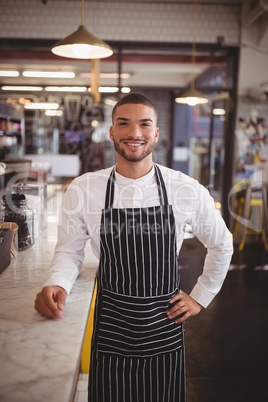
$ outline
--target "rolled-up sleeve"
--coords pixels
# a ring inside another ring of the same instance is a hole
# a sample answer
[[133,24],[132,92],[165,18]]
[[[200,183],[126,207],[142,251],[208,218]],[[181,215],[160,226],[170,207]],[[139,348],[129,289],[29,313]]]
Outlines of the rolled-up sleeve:
[[81,187],[74,180],[64,195],[59,211],[58,232],[58,237],[53,258],[51,262],[47,277],[43,285],[44,286],[54,285],[62,287],[69,293],[82,267],[84,259],[84,251],[85,245],[90,237],[83,216],[83,210],[85,199],[85,197]]
[[208,306],[215,296],[220,290],[227,274],[233,252],[233,240],[232,235],[228,229],[218,210],[215,208],[213,199],[208,192],[203,186],[200,186],[199,201],[199,205],[192,223],[192,229],[194,234],[204,245],[207,249],[207,254],[205,259],[203,273],[198,279],[196,284],[190,294],[196,301],[204,307]]

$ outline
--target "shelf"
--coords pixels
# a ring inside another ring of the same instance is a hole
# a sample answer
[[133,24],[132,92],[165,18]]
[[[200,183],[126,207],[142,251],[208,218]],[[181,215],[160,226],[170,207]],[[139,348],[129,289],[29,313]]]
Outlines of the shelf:
[[15,107],[5,103],[0,103],[0,159],[4,160],[8,158],[20,157],[23,156],[24,152],[25,135],[24,132],[24,112],[21,108]]

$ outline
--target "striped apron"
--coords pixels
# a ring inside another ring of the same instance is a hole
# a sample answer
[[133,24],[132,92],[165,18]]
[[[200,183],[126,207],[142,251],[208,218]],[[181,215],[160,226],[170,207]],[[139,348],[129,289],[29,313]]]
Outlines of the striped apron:
[[155,207],[115,209],[113,207],[115,172],[112,171],[107,184],[105,207],[102,213],[100,240],[101,244],[100,262],[97,277],[97,292],[94,319],[94,328],[92,338],[88,401],[95,402],[185,402],[184,337],[182,324],[177,324],[167,318],[166,311],[170,307],[169,302],[172,296],[179,292],[179,274],[177,262],[175,224],[172,206],[168,204],[167,193],[160,169],[155,164],[155,171],[161,205]]

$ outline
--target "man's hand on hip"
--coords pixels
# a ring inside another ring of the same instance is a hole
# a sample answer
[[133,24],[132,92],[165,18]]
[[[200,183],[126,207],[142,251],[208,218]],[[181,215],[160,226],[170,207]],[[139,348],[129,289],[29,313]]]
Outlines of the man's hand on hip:
[[196,315],[201,311],[202,307],[199,303],[196,302],[193,298],[182,291],[180,291],[180,293],[176,295],[170,300],[170,304],[173,306],[168,309],[167,314],[169,319],[174,319],[176,324],[178,324],[184,321],[191,316]]

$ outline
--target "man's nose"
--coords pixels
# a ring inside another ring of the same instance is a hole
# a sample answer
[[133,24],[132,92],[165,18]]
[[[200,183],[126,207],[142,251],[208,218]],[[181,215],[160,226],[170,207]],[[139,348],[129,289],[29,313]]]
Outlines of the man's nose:
[[140,126],[138,125],[134,125],[133,131],[133,135],[137,136],[135,137],[140,137],[142,136],[142,132]]

